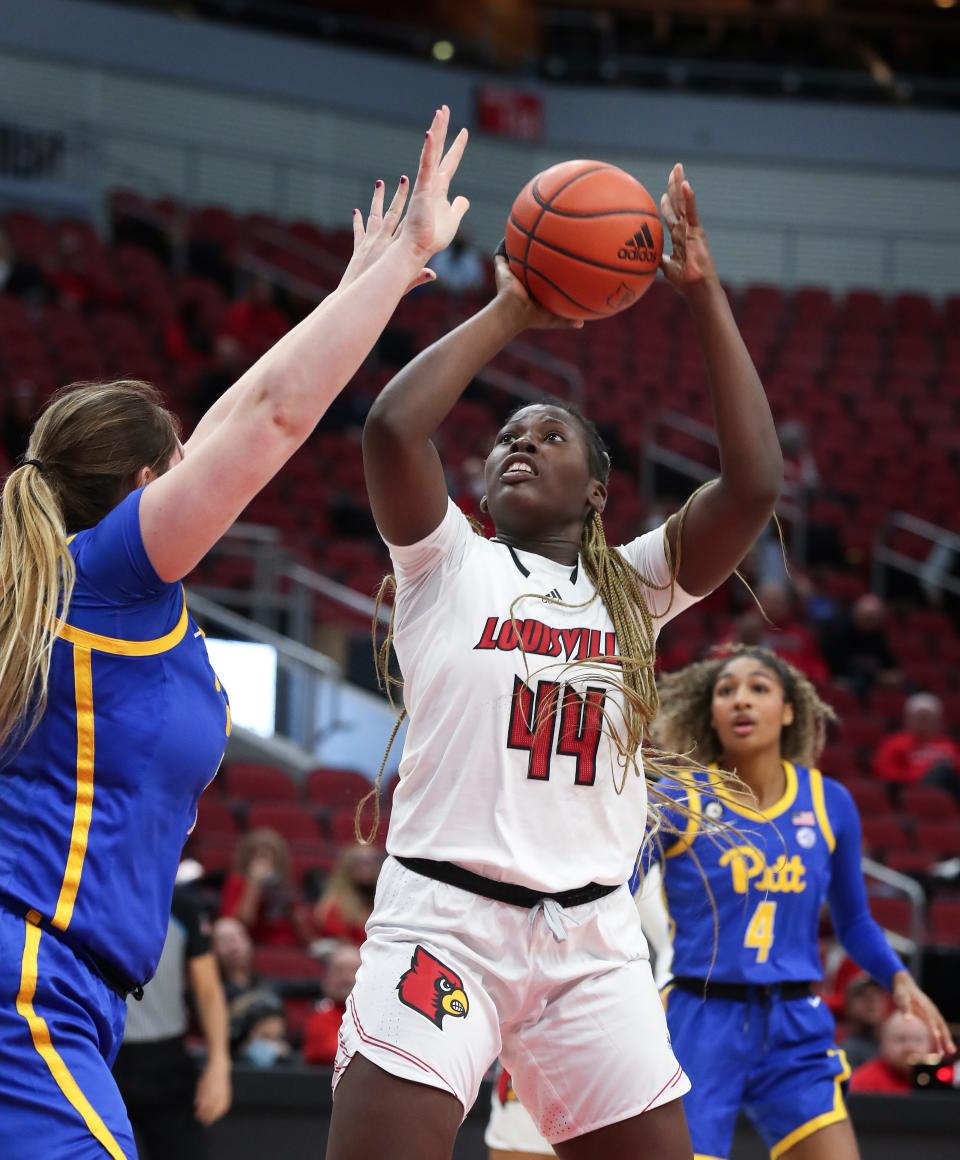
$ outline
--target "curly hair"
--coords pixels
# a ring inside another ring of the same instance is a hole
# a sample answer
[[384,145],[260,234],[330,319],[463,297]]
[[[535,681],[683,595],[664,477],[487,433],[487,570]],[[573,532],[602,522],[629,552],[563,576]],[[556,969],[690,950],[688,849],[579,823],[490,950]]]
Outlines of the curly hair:
[[768,648],[734,644],[711,656],[675,672],[662,675],[660,679],[660,711],[652,730],[657,744],[672,752],[688,753],[695,762],[703,766],[719,762],[723,756],[720,741],[711,723],[711,706],[713,691],[721,674],[729,662],[740,657],[752,657],[773,673],[783,690],[785,701],[793,706],[794,720],[783,728],[781,735],[781,757],[808,766],[815,764],[825,744],[828,724],[837,720],[837,715],[831,706],[822,700],[812,682],[793,666]]

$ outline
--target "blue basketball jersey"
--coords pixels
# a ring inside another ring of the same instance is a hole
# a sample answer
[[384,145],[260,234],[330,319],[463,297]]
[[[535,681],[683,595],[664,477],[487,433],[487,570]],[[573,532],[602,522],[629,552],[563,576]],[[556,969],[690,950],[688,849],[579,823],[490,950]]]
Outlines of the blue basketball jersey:
[[820,909],[828,900],[837,935],[860,965],[887,987],[902,965],[869,913],[860,864],[860,824],[851,796],[840,784],[813,770],[785,762],[786,786],[782,798],[763,812],[732,799],[713,770],[685,777],[683,785],[660,785],[668,797],[688,805],[690,817],[665,806],[666,828],[655,838],[663,852],[664,893],[673,929],[673,974],[721,982],[762,984],[818,980],[823,974],[817,946]]
[[182,585],[162,582],[147,557],[139,527],[140,489],[127,497],[95,527],[77,533],[69,543],[78,574],[65,625],[53,644],[48,701],[38,725],[21,748],[12,743],[0,757],[0,901],[34,913],[73,947],[93,953],[134,983],[152,977],[164,943],[176,870],[186,838],[195,821],[199,796],[219,768],[230,727],[229,702],[208,660],[202,632],[188,615]]

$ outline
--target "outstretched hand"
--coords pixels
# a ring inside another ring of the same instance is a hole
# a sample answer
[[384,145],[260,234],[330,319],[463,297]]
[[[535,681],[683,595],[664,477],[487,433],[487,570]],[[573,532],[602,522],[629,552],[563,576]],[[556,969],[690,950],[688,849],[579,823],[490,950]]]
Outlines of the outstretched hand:
[[409,177],[402,176],[388,209],[384,214],[385,185],[381,179],[376,182],[369,214],[365,224],[360,209],[353,210],[354,252],[339,285],[340,290],[353,282],[395,244],[404,244],[414,250],[424,266],[408,287],[407,291],[435,280],[436,274],[425,265],[428,260],[451,242],[470,203],[460,195],[451,204],[446,196],[467,144],[468,134],[466,128],[460,132],[445,155],[443,151],[450,116],[448,106],[443,106],[435,115],[422,150],[418,172],[406,218],[402,217],[410,189]]
[[893,1001],[898,1010],[909,1017],[916,1017],[927,1026],[934,1040],[934,1050],[942,1057],[956,1054],[957,1049],[943,1016],[937,1007],[906,970],[898,972],[894,978],[892,992]]
[[698,214],[695,195],[690,184],[685,178],[683,166],[677,163],[669,174],[667,191],[660,198],[661,213],[669,228],[672,245],[672,255],[663,254],[661,267],[668,282],[679,294],[685,295],[691,288],[717,278],[716,270]]

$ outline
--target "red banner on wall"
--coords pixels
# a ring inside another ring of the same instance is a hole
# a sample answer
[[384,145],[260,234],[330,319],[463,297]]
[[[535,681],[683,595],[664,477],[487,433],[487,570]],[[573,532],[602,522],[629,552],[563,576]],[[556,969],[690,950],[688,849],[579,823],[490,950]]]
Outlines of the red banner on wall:
[[544,124],[542,99],[538,94],[504,86],[482,85],[476,89],[476,120],[478,129],[489,135],[527,141],[538,141],[542,139]]

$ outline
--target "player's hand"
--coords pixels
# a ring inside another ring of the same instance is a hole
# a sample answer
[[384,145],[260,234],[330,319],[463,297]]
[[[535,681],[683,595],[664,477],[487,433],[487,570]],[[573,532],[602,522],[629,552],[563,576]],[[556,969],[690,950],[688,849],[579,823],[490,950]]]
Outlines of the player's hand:
[[906,971],[899,971],[894,978],[892,993],[894,1003],[897,1009],[909,1017],[919,1018],[929,1029],[934,1039],[935,1050],[942,1056],[955,1054],[957,1049],[945,1020],[936,1005],[920,988],[910,974]]
[[[365,224],[361,210],[354,208],[353,217],[354,251],[337,289],[344,289],[374,264],[396,242],[403,210],[409,191],[409,178],[402,176],[388,209],[384,214],[385,185],[382,180],[376,181],[369,214]],[[417,277],[408,286],[406,292],[435,280],[437,274],[425,265]]]
[[444,148],[450,117],[450,110],[445,104],[436,113],[426,136],[421,155],[419,167],[407,214],[398,233],[404,244],[409,245],[424,265],[433,255],[446,248],[456,234],[462,219],[469,208],[469,200],[459,195],[451,203],[448,199],[449,187],[457,171],[468,140],[467,129],[462,129],[444,156]]
[[229,1059],[209,1061],[198,1079],[195,1095],[194,1106],[194,1116],[203,1126],[208,1126],[226,1114],[232,1104],[232,1085]]
[[262,885],[275,876],[276,868],[273,858],[269,855],[259,854],[252,857],[247,870],[247,876],[258,885]]
[[668,282],[679,294],[685,295],[694,287],[717,279],[716,270],[698,214],[694,192],[685,177],[682,164],[677,163],[669,174],[667,190],[661,197],[660,204],[661,212],[670,232],[673,253],[661,257],[661,267]]
[[523,329],[556,329],[560,328],[575,329],[583,328],[583,321],[565,319],[550,312],[533,300],[521,282],[512,272],[505,254],[504,244],[502,242],[495,255],[496,300],[517,316],[517,323]]

